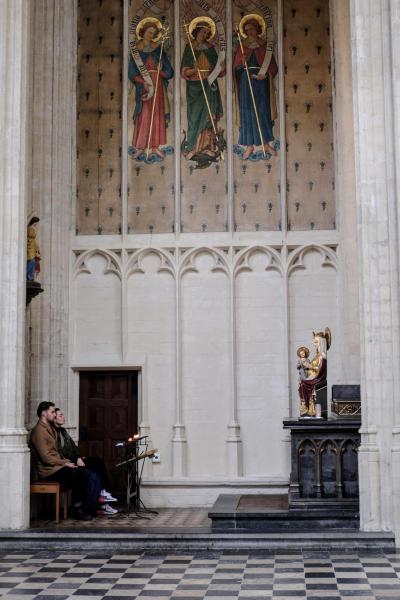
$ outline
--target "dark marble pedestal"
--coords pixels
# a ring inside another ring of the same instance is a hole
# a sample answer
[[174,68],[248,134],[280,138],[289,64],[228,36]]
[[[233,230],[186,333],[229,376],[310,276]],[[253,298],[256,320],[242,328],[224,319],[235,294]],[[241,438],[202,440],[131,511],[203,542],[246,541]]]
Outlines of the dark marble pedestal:
[[42,288],[40,283],[36,281],[27,281],[26,284],[26,305],[28,306],[30,303],[32,299],[44,291],[44,289]]
[[287,419],[283,423],[285,429],[290,429],[291,437],[291,472],[289,490],[289,511],[317,511],[331,516],[344,513],[358,515],[359,503],[358,474],[358,447],[360,443],[360,436],[358,432],[361,424],[359,419],[332,419],[328,420],[311,418],[305,419]]

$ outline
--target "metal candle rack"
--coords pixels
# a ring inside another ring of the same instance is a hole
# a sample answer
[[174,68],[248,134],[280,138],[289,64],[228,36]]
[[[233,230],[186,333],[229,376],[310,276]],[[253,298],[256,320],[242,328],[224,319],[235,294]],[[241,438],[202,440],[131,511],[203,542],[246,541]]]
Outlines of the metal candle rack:
[[126,468],[126,510],[129,515],[133,511],[138,517],[140,513],[158,514],[157,511],[149,510],[145,505],[141,499],[140,490],[145,459],[150,458],[159,450],[155,449],[148,449],[148,445],[147,434],[142,436],[134,436],[125,442],[117,442],[116,447],[124,450],[124,460],[116,464],[116,468]]

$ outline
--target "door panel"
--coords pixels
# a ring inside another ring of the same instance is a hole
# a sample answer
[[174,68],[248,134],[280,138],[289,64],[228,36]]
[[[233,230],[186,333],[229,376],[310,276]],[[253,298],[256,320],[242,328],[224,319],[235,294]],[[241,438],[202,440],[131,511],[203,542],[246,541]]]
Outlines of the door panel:
[[125,490],[125,473],[115,469],[115,465],[120,459],[115,444],[119,441],[124,441],[138,430],[138,418],[137,414],[138,396],[138,371],[125,372],[111,371],[106,372],[98,371],[81,371],[80,376],[80,415],[79,419],[80,439],[80,451],[83,456],[100,456],[104,459],[116,493],[121,496]]

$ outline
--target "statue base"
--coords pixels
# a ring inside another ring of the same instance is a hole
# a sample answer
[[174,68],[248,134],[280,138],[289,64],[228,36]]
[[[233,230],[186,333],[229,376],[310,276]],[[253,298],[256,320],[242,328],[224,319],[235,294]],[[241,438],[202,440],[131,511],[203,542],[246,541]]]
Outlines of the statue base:
[[354,418],[339,419],[300,418],[283,420],[284,429],[289,429],[291,436],[291,470],[289,490],[289,511],[319,511],[328,515],[335,511],[358,512],[359,502],[358,473],[358,447],[360,443],[359,429],[361,425],[360,419]]
[[36,281],[26,281],[26,306],[28,306],[33,298],[40,294],[40,293],[44,292],[44,289],[42,288],[40,283]]

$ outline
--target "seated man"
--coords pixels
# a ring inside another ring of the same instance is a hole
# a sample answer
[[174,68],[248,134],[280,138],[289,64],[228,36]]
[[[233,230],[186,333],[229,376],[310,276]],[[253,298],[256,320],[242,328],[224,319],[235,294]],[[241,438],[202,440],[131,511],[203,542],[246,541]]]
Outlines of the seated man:
[[36,425],[30,433],[30,446],[32,454],[32,470],[33,478],[48,481],[56,481],[64,484],[72,490],[72,518],[88,521],[92,518],[89,514],[90,509],[87,502],[87,489],[90,475],[87,469],[78,467],[67,458],[62,457],[58,451],[56,430],[53,425],[56,416],[54,402],[41,402],[38,407],[37,412],[39,419]]
[[82,458],[79,453],[79,449],[68,432],[63,426],[65,422],[65,415],[61,408],[55,408],[56,414],[54,425],[57,431],[57,435],[58,447],[60,455],[74,463],[79,467],[86,467],[89,471],[94,472],[99,476],[102,488],[98,499],[100,507],[97,511],[98,516],[115,514],[119,511],[111,506],[107,503],[117,501],[108,490],[111,490],[111,483],[105,465],[104,460],[100,457],[86,457]]

